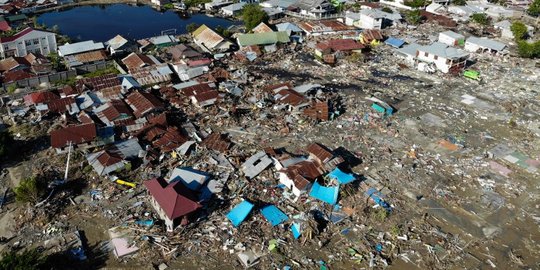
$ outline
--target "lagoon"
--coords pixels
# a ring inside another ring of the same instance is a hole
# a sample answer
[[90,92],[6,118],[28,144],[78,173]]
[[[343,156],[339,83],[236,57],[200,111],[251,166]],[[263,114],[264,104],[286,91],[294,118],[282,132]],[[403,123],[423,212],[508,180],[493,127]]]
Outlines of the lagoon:
[[87,6],[80,6],[72,8],[50,12],[39,15],[37,22],[51,28],[56,25],[60,33],[69,36],[73,41],[91,40],[104,42],[119,34],[127,38],[136,39],[146,38],[160,35],[164,31],[175,29],[177,34],[183,34],[187,33],[186,26],[191,23],[201,24],[205,24],[211,27],[221,26],[226,28],[239,22],[236,22],[216,17],[210,17],[203,14],[195,14],[185,17],[179,13],[170,10],[162,12],[156,10],[149,6],[140,6],[124,4],[113,4],[111,5]]

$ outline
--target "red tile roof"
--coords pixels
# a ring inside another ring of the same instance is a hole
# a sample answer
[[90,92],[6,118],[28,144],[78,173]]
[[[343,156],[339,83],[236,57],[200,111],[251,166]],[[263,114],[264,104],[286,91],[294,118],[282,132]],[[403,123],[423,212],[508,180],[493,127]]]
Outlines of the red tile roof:
[[52,92],[48,91],[44,92],[40,92],[32,93],[27,95],[23,98],[27,106],[48,102],[54,100],[59,99],[59,96]]
[[132,93],[127,97],[126,101],[130,106],[133,110],[134,115],[139,118],[150,112],[154,110],[163,108],[163,103],[157,99],[153,94],[137,91]]
[[179,181],[168,184],[166,181],[160,178],[155,178],[144,182],[144,184],[150,194],[156,201],[169,219],[173,220],[177,218],[185,216],[196,211],[201,207],[192,191],[185,187],[183,183]]
[[19,32],[12,36],[8,37],[0,37],[0,43],[4,43],[9,42],[16,40],[21,37],[25,35],[30,33],[31,32],[35,30],[29,27]]
[[76,145],[77,144],[85,143],[93,141],[97,136],[96,125],[92,123],[86,124],[68,126],[61,129],[55,130],[50,133],[51,139],[51,146],[55,148],[61,148],[68,145],[70,141],[71,142]]

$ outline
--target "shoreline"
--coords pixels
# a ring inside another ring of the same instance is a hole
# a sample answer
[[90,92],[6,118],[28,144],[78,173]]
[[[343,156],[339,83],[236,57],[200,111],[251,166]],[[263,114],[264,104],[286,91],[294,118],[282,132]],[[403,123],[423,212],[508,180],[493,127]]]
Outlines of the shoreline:
[[48,8],[37,10],[30,14],[40,14],[62,9],[66,8],[70,8],[82,6],[97,5],[107,5],[120,4],[124,4],[149,5],[147,6],[155,7],[150,1],[146,0],[86,0],[88,1],[75,2],[63,5],[60,5]]

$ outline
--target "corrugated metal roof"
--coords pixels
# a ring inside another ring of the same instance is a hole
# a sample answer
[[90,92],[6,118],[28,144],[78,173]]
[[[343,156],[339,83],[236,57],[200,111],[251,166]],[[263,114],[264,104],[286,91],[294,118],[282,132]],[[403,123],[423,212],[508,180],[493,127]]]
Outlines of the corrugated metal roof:
[[485,38],[480,38],[472,36],[466,40],[466,43],[472,43],[484,48],[488,48],[493,50],[500,51],[504,50],[506,46],[506,44],[493,40]]
[[64,45],[58,47],[58,51],[61,56],[65,56],[80,53],[96,50],[104,49],[105,48],[103,43],[101,42],[95,42],[92,40],[88,40],[90,41],[86,41],[75,43],[70,44],[68,43]]
[[265,45],[279,43],[286,43],[290,42],[289,36],[287,32],[263,32],[265,33],[242,34],[237,37],[238,44],[243,47],[245,46],[258,45]]
[[69,126],[56,130],[55,130],[50,133],[51,139],[51,146],[55,148],[61,148],[67,146],[71,142],[76,145],[77,144],[90,142],[94,140],[97,136],[96,125],[92,123],[79,125]]
[[213,49],[223,41],[224,41],[224,38],[222,37],[214,31],[205,25],[201,25],[197,30],[193,32],[194,39],[195,39],[197,43],[202,44],[206,47],[210,49]]

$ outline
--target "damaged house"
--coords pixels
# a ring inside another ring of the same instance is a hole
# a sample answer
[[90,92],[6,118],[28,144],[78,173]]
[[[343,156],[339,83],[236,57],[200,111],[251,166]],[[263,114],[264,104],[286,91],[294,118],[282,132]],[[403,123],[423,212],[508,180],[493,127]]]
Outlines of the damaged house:
[[129,164],[130,164],[129,160],[138,157],[142,149],[137,140],[138,139],[129,139],[129,140],[118,142],[107,148],[98,152],[89,154],[86,157],[88,162],[93,168],[95,172],[99,175],[106,175],[116,171],[125,168]]
[[181,182],[177,181],[169,183],[163,179],[159,178],[155,178],[150,180],[145,181],[144,184],[150,195],[150,203],[156,211],[159,216],[165,223],[167,231],[171,232],[179,225],[187,225],[189,221],[189,217],[195,212],[202,207],[198,202],[197,196]]

